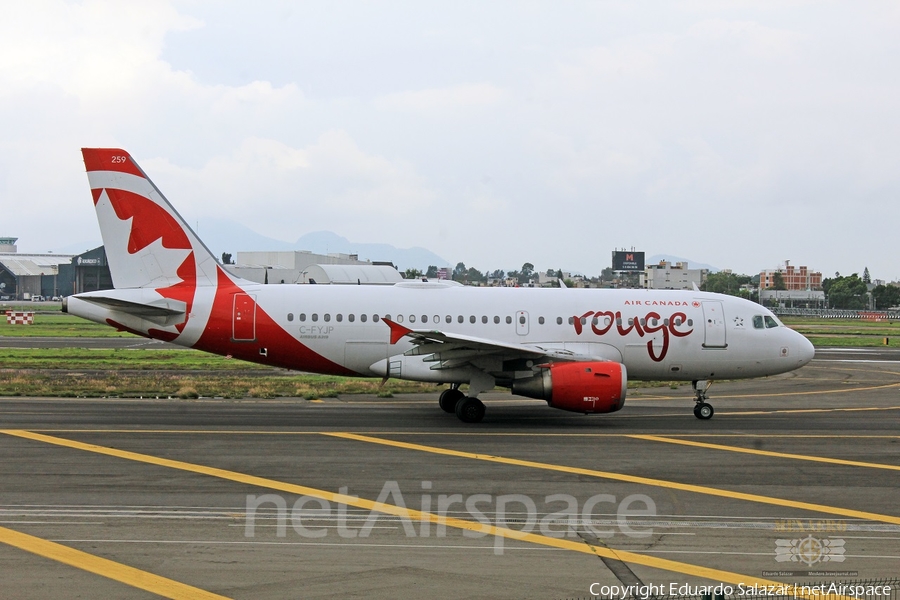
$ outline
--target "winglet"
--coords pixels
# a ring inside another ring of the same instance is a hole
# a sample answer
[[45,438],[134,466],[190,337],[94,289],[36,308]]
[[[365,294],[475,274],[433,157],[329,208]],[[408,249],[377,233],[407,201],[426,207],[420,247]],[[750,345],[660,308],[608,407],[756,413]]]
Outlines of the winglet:
[[392,320],[385,318],[381,319],[390,327],[391,336],[390,337],[390,343],[392,346],[405,336],[412,332],[412,330],[392,321]]

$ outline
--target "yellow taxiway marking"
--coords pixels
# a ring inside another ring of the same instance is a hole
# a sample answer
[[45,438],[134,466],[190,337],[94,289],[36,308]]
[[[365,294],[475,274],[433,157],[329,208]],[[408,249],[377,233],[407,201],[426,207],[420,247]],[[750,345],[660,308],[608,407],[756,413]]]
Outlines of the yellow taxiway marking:
[[59,438],[23,430],[0,430],[3,434],[45,443],[168,468],[210,476],[262,488],[272,489],[303,496],[308,496],[345,505],[395,516],[423,523],[427,522],[463,530],[565,550],[604,557],[663,570],[705,578],[719,582],[749,585],[784,585],[773,581],[746,575],[625,551],[615,550],[574,541],[521,531],[499,526],[416,510],[357,497],[222,469]]
[[900,466],[886,464],[865,462],[823,457],[768,451],[686,440],[653,435],[639,434],[632,434],[627,436],[632,438],[674,444],[742,453],[764,456],[842,465],[900,471]]
[[323,433],[323,435],[443,455],[538,469],[561,472],[691,492],[715,496],[761,503],[873,521],[900,525],[900,517],[817,504],[739,492],[716,488],[597,470],[559,465],[448,449],[349,433]]
[[94,555],[54,542],[6,528],[0,526],[0,542],[40,556],[138,588],[166,598],[177,599],[222,599],[227,597],[216,594]]
[[[258,435],[262,436],[295,435],[320,435],[330,433],[345,433],[316,430],[242,430],[232,429],[218,430],[172,429],[96,429],[58,428],[44,429],[29,430],[44,433],[66,433],[163,434],[212,435]],[[461,437],[552,437],[575,438],[622,438],[652,434],[600,433],[551,433],[447,431],[424,432],[420,431],[355,431],[360,435],[394,435],[444,437],[456,436]],[[665,437],[676,438],[731,438],[754,439],[760,438],[815,439],[900,439],[900,435],[820,434],[758,434],[736,433],[730,434],[720,433],[668,433]]]
[[[900,387],[900,383],[896,382],[887,384],[863,387],[852,387],[853,382],[849,382],[844,387],[824,390],[815,390],[791,392],[763,393],[749,394],[716,394],[713,400],[722,399],[773,397],[813,395],[868,391],[886,389]],[[629,400],[642,400],[685,399],[680,396],[670,395],[660,395],[642,395],[637,397],[629,396]]]

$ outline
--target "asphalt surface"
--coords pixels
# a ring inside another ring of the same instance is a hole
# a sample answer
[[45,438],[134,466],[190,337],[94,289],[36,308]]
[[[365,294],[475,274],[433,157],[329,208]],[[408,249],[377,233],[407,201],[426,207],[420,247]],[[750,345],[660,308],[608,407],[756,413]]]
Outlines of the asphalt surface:
[[[900,559],[900,431],[900,352],[887,350],[825,350],[808,366],[791,374],[760,380],[715,383],[709,394],[717,414],[708,422],[693,417],[690,389],[651,388],[632,392],[623,410],[613,415],[584,416],[551,410],[542,403],[499,393],[483,394],[488,410],[484,422],[468,426],[437,408],[437,393],[384,399],[357,395],[325,400],[100,400],[0,397],[0,596],[17,598],[200,597],[205,593],[235,598],[585,598],[598,585],[650,584],[664,586],[824,581],[897,576]],[[512,529],[533,532],[526,539],[510,539]],[[446,514],[446,527],[429,520]]]

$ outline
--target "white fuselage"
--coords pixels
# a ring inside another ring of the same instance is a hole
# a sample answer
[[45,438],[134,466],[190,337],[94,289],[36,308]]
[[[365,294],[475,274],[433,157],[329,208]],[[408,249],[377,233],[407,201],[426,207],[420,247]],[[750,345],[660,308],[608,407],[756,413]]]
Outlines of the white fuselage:
[[[392,376],[423,381],[466,382],[465,369],[436,369],[419,356],[402,356],[414,346],[406,337],[392,343],[385,317],[415,331],[436,331],[514,345],[518,344],[568,351],[579,356],[625,363],[630,379],[653,380],[694,380],[757,377],[791,371],[809,362],[814,348],[806,338],[784,326],[763,306],[739,298],[704,292],[595,289],[478,288],[438,283],[410,281],[391,286],[297,285],[244,285],[241,290],[253,300],[253,314],[238,315],[238,308],[229,300],[227,313],[205,308],[213,303],[214,289],[198,287],[193,310],[183,332],[172,342],[252,360],[305,371],[338,372],[362,376]],[[70,297],[68,311],[102,323],[112,320],[153,338],[154,323],[86,301],[96,292]],[[273,325],[326,362],[322,363],[299,356],[292,360],[291,351],[273,335]],[[495,374],[522,372],[532,365],[505,363],[486,354],[478,368]],[[230,329],[230,344],[205,347],[202,332],[209,328]],[[114,290],[121,297],[140,290]]]

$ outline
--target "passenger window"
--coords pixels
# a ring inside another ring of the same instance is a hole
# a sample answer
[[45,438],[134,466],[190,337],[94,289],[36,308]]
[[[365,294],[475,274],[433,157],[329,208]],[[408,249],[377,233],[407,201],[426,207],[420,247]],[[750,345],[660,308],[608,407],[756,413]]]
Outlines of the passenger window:
[[581,316],[580,321],[582,325],[586,325],[587,321],[586,317],[582,317]]
[[689,326],[693,326],[693,321],[692,319],[688,319],[687,324]]
[[348,321],[352,323],[353,322],[355,321],[355,317],[352,313],[348,315]]
[[[373,315],[373,322],[377,322],[379,318],[377,314]],[[383,318],[389,320],[391,320],[391,315],[389,314],[385,314]]]
[[[403,316],[398,314],[396,318],[396,322],[399,323],[403,323]],[[373,321],[376,321],[377,319],[376,320],[373,316]]]
[[493,321],[495,324],[499,324],[500,322],[500,317],[498,316],[494,316]]
[[361,322],[366,322],[368,317],[367,316],[366,314],[361,314],[360,318]]
[[757,315],[753,317],[753,327],[756,329],[764,329],[764,320],[762,315]]
[[433,322],[437,324],[438,323],[440,322],[440,318],[439,315],[434,315],[433,320]]
[[336,321],[338,322],[342,322],[343,319],[342,314],[341,315],[340,313],[336,315]]
[[545,319],[542,315],[538,320],[539,324],[543,325],[545,323]]
[[506,323],[508,324],[512,324],[512,318],[511,316],[507,316],[506,319]]
[[470,315],[469,321],[473,324],[476,323],[476,318],[474,315]]
[[462,315],[458,315],[458,317],[457,319],[460,324],[464,323],[464,318]]
[[645,318],[641,318],[639,321],[642,327],[646,325],[646,320]]
[[569,317],[568,319],[568,323],[569,325],[573,325],[574,323],[574,317]]
[[445,322],[449,324],[452,323],[452,316],[450,315],[446,315],[445,320]]
[[488,317],[486,316],[482,316],[482,322],[483,324],[487,324],[488,322]]
[[[373,319],[372,317],[373,322],[378,322],[379,320],[379,315],[377,314],[373,314]],[[388,315],[384,316],[389,319],[390,319],[390,316]]]
[[313,322],[317,322],[318,320],[318,314],[314,313],[311,315],[311,319]]
[[526,323],[526,319],[524,316],[520,316],[519,319],[519,323],[524,325]]
[[294,317],[293,313],[288,313],[287,316],[287,320],[290,321],[288,322],[293,321]]
[[558,326],[563,324],[563,320],[562,317],[557,317],[556,321]]
[[774,328],[779,326],[779,323],[772,317],[767,315],[766,314],[765,319],[766,328]]
[[331,315],[329,314],[325,314],[324,317],[324,321],[326,322],[330,322],[331,318]]
[[[416,316],[414,315],[410,315],[409,318],[410,323],[415,323],[416,321]],[[398,314],[398,321],[399,319],[400,318]]]
[[301,322],[305,322],[306,320],[306,314],[304,313],[302,313],[298,315],[298,320]]

